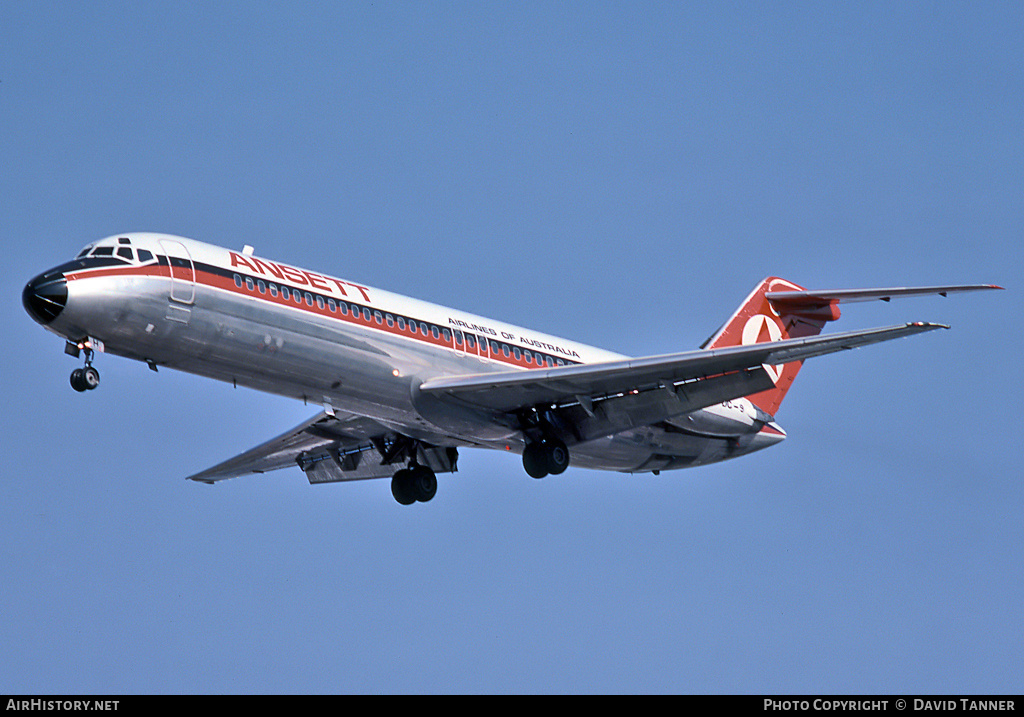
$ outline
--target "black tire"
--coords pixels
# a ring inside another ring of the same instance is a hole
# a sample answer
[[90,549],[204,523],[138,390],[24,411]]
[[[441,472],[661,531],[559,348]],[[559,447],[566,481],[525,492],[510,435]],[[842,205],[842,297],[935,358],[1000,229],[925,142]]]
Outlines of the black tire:
[[70,378],[70,383],[73,389],[78,392],[83,392],[89,389],[86,384],[84,374],[84,369],[80,368],[72,371]]
[[435,473],[429,467],[421,466],[415,466],[411,469],[411,481],[410,479],[411,492],[419,502],[427,502],[435,496],[437,491],[437,482]]
[[393,496],[397,502],[403,505],[410,505],[416,501],[416,496],[412,490],[411,471],[408,469],[401,469],[395,473],[392,479],[391,487]]
[[567,468],[569,464],[569,452],[565,444],[561,441],[557,439],[544,442],[545,452],[548,473],[552,475],[558,475],[564,472]]
[[536,479],[541,479],[548,475],[549,471],[548,465],[549,463],[543,443],[528,443],[525,448],[522,455],[523,465],[527,474]]

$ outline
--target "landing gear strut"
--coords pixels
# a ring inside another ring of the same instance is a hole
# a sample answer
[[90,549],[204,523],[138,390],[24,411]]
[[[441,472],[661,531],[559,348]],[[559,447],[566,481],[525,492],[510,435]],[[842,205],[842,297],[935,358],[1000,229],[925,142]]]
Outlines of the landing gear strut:
[[412,463],[408,468],[401,469],[394,474],[391,486],[393,495],[397,502],[403,505],[409,505],[415,502],[427,502],[433,498],[437,490],[437,482],[435,472],[428,467]]
[[70,382],[72,387],[75,391],[82,392],[97,388],[100,382],[100,376],[98,370],[92,366],[92,358],[94,354],[93,350],[89,348],[85,348],[85,366],[74,370],[70,376]]
[[525,448],[522,456],[524,468],[529,475],[534,478],[542,478],[548,475],[558,475],[565,471],[569,464],[569,452],[564,442],[555,438],[546,438],[540,441],[528,443]]

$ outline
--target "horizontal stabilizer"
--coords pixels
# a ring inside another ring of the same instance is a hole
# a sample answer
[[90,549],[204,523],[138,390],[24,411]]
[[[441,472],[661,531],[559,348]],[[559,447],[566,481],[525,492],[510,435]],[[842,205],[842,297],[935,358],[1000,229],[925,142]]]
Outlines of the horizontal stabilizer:
[[[840,303],[885,300],[910,296],[942,295],[999,288],[991,285],[951,285],[916,287],[811,290],[779,277],[768,277],[759,284],[732,316],[702,347],[714,349],[787,339],[817,336],[827,323],[840,319]],[[801,368],[801,362],[795,360],[788,363],[774,362],[774,373],[777,379],[775,388],[749,397],[758,407],[770,414],[775,414]]]
[[822,306],[835,302],[859,302],[875,300],[889,301],[894,298],[917,296],[938,295],[945,296],[951,293],[957,293],[988,290],[1002,290],[1000,286],[975,284],[977,285],[956,285],[921,287],[904,287],[864,289],[818,290],[786,291],[768,291],[765,297],[773,304],[779,307],[805,307]]

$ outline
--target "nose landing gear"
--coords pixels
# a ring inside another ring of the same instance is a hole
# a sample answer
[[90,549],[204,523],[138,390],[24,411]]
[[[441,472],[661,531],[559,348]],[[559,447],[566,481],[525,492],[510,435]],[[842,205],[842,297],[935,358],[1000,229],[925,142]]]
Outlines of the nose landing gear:
[[95,389],[99,385],[100,381],[99,373],[95,367],[89,366],[76,369],[71,373],[70,382],[73,389],[79,392]]
[[78,392],[82,392],[97,388],[100,382],[100,376],[98,370],[92,366],[92,360],[94,353],[91,348],[84,348],[85,354],[85,367],[73,370],[70,376],[70,383],[73,389]]

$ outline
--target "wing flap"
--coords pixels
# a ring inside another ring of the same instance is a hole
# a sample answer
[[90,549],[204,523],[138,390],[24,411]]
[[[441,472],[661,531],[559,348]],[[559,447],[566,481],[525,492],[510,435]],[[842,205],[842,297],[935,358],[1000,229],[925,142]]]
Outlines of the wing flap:
[[429,466],[436,473],[451,472],[456,469],[457,453],[455,448],[428,445],[393,432],[372,419],[335,412],[332,416],[324,411],[281,435],[208,469],[187,477],[198,482],[212,483],[234,477],[265,472],[298,465],[303,471],[311,484],[388,477],[394,475],[396,463],[414,457],[420,464]]
[[570,426],[576,440],[581,442],[664,421],[706,407],[768,389],[775,386],[771,376],[762,366],[692,381],[677,385],[665,383],[645,390],[631,391],[595,401],[580,401],[577,396],[577,406],[563,405],[559,413],[563,423]]
[[[783,364],[946,327],[940,324],[912,323],[905,325],[778,341],[593,364],[585,364],[545,369],[437,378],[421,383],[420,391],[494,411],[509,412],[540,405],[576,401],[584,404],[661,387],[676,388],[683,384],[768,365]],[[709,405],[728,399],[722,398],[704,405]]]

